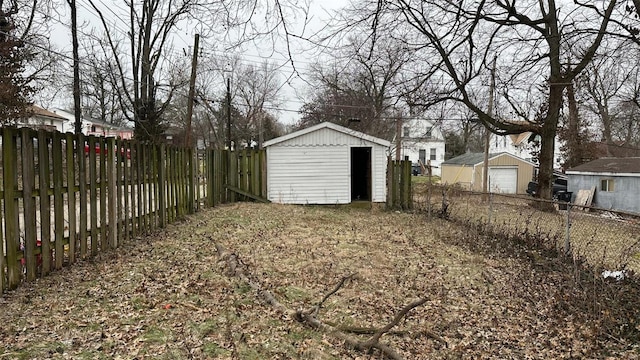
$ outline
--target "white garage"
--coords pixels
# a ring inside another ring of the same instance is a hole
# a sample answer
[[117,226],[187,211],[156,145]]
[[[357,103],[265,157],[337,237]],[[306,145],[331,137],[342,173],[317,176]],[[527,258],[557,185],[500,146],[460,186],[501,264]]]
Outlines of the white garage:
[[386,175],[387,155],[390,142],[331,123],[326,122],[271,140],[264,143],[267,160],[267,192],[269,200],[276,203],[299,204],[345,204],[356,201],[386,202]]
[[518,168],[514,166],[512,167],[489,167],[488,171],[489,181],[490,187],[492,192],[498,193],[502,193],[513,194],[517,193],[518,173]]

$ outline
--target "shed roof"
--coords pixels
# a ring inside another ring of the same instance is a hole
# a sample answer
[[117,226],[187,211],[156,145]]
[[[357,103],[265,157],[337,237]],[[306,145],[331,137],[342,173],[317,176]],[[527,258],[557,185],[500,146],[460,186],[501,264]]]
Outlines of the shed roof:
[[[484,153],[467,153],[448,160],[442,163],[442,165],[467,165],[471,166],[481,164],[484,162]],[[512,157],[523,162],[530,164],[534,167],[534,164],[527,160],[518,157],[512,154],[505,152],[499,153],[489,153],[489,161],[501,156],[507,156]]]
[[65,121],[68,120],[64,117],[40,107],[35,105],[30,105],[30,109],[35,116],[50,118],[60,121]]
[[369,141],[386,147],[390,147],[390,142],[386,140],[374,137],[355,130],[350,129],[330,122],[325,122],[312,126],[286,135],[266,141],[263,146],[266,147],[286,141],[321,129],[328,128],[345,134],[351,136]]
[[640,174],[640,157],[631,157],[629,158],[601,158],[572,168],[567,171],[567,174],[600,173],[623,174]]
[[[441,164],[452,165],[475,165],[484,162],[484,153],[467,153],[462,155],[461,155],[445,161]],[[491,153],[493,154],[489,154],[489,158],[492,158],[499,154]]]

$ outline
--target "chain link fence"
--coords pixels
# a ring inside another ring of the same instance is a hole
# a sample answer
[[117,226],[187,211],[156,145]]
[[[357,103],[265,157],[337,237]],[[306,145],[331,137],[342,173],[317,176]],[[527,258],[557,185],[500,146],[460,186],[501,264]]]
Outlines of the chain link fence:
[[603,273],[603,276],[624,276],[631,273],[640,273],[640,215],[592,207],[585,207],[561,201],[549,201],[522,195],[488,194],[467,191],[457,186],[449,186],[424,183],[413,185],[413,209],[425,212],[429,219],[438,217],[480,228],[483,232],[510,237],[517,241],[525,242],[535,248],[553,250],[571,257],[576,260],[585,261]]

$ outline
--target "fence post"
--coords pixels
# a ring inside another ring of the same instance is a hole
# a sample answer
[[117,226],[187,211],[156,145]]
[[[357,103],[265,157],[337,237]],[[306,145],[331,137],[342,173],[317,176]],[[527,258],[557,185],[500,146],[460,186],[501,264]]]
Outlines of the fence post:
[[21,135],[22,176],[24,223],[24,256],[26,267],[26,280],[31,281],[36,279],[36,271],[37,267],[35,254],[37,237],[36,230],[36,207],[33,192],[35,186],[34,157],[34,147],[31,129],[27,128],[21,128]]
[[489,189],[488,197],[489,201],[488,214],[488,224],[490,227],[492,219],[492,215],[493,199],[491,191]]
[[64,208],[63,185],[64,173],[63,175],[62,135],[58,132],[54,133],[52,148],[53,164],[54,200],[54,211],[55,217],[54,221],[55,241],[55,268],[58,269],[62,268],[64,256]]
[[265,198],[269,197],[268,189],[268,185],[267,178],[268,180],[267,159],[267,150],[264,149],[259,151],[260,155],[260,178],[261,196]]
[[18,200],[16,197],[18,168],[17,170],[17,155],[16,130],[12,128],[4,128],[3,133],[2,146],[4,185],[4,210],[7,270],[8,290],[14,289],[20,284],[21,271],[19,268],[19,262],[17,258],[17,253],[19,250],[19,225],[18,218],[19,214],[18,205]]
[[89,223],[90,229],[89,236],[91,240],[90,252],[91,256],[96,256],[98,249],[98,217],[97,213],[98,209],[98,196],[97,177],[98,172],[96,154],[95,150],[96,142],[96,137],[92,135],[88,137],[88,157],[89,165],[88,163],[89,171]]
[[428,177],[428,181],[427,198],[427,202],[428,220],[431,221],[432,219],[432,213],[431,215],[432,209],[431,201],[432,193],[432,169],[430,160],[427,161]]
[[[42,129],[38,131],[38,156],[39,172],[40,216],[41,230],[42,276],[47,275],[51,268],[51,214],[51,199],[49,194],[50,186],[50,177],[49,144],[51,144],[50,138],[46,137],[46,131]],[[2,251],[0,248],[0,256]],[[2,287],[0,285],[0,293]],[[0,269],[0,274],[3,272]],[[1,264],[2,259],[0,259]]]
[[116,211],[117,215],[117,235],[119,243],[123,243],[124,236],[125,230],[124,231],[123,190],[123,185],[122,181],[123,177],[123,160],[124,156],[123,149],[123,145],[120,140],[116,140],[115,145],[115,156],[116,176],[115,174],[116,182],[115,180],[117,191]]
[[75,262],[77,249],[76,248],[77,239],[76,218],[76,210],[75,191],[76,193],[75,176],[74,135],[71,133],[66,133],[66,163],[67,185],[67,199],[68,233],[69,234],[68,241],[68,260],[71,265]]
[[159,163],[158,166],[158,181],[159,189],[158,193],[159,201],[159,216],[160,228],[166,227],[167,222],[167,218],[166,189],[166,166],[165,145],[161,143],[158,148],[159,155],[158,156]]
[[388,209],[394,208],[393,207],[393,178],[394,180],[393,171],[393,164],[391,160],[391,156],[387,156],[387,185],[386,204]]
[[115,248],[118,246],[117,241],[117,213],[116,208],[117,194],[116,190],[117,184],[116,185],[115,138],[107,138],[107,160],[108,164],[107,168],[108,200],[108,226],[109,230],[108,235],[108,243],[111,248]]
[[567,202],[566,221],[566,234],[564,247],[564,251],[565,255],[569,255],[571,251],[570,236],[571,221],[570,214],[571,205],[570,202]]
[[104,138],[101,137],[97,139],[96,151],[99,151],[99,167],[100,189],[99,201],[100,227],[99,225],[100,233],[100,250],[103,252],[109,248],[110,244],[108,241],[108,236],[107,232],[108,222],[107,197],[106,195],[107,189],[107,178],[108,180],[107,171],[107,154],[105,153],[106,145]]
[[85,149],[86,141],[84,135],[81,133],[77,135],[76,144],[76,153],[78,161],[79,195],[79,228],[80,250],[80,255],[83,259],[87,257],[87,206],[88,200],[87,195],[86,164]]
[[403,201],[405,206],[402,207],[405,209],[412,209],[413,205],[412,191],[411,180],[412,175],[411,174],[411,162],[408,156],[405,156],[404,160],[402,163],[402,175],[401,177],[402,181],[402,185],[404,189],[404,197]]

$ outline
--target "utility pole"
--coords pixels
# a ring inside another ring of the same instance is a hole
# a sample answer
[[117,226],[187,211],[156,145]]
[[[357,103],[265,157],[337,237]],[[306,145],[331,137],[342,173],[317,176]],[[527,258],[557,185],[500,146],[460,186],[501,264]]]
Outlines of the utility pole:
[[[488,193],[488,175],[489,157],[490,135],[491,134],[488,128],[488,125],[485,124],[485,137],[484,152],[483,175],[483,193]],[[493,115],[494,98],[495,84],[495,78],[496,60],[495,56],[491,72],[491,79],[489,91],[489,97],[487,113],[491,118]]]
[[187,108],[186,121],[186,127],[185,146],[189,148],[193,145],[191,140],[192,134],[192,120],[193,108],[195,93],[195,84],[197,68],[197,60],[199,49],[199,34],[195,34],[191,74]]
[[78,40],[77,33],[77,8],[75,0],[66,0],[71,9],[71,23],[73,62],[73,87],[74,109],[74,116],[75,120],[74,125],[74,131],[77,135],[82,132],[81,106],[80,95],[80,85]]
[[264,114],[261,110],[258,114],[259,125],[258,132],[258,149],[262,150],[263,148],[264,136],[263,132],[263,128]]
[[396,150],[395,157],[396,161],[400,161],[401,160],[401,156],[402,138],[401,140],[402,132],[402,120],[400,116],[399,116],[396,121]]
[[231,151],[231,99],[230,82],[230,78],[227,78],[227,142],[228,150]]

